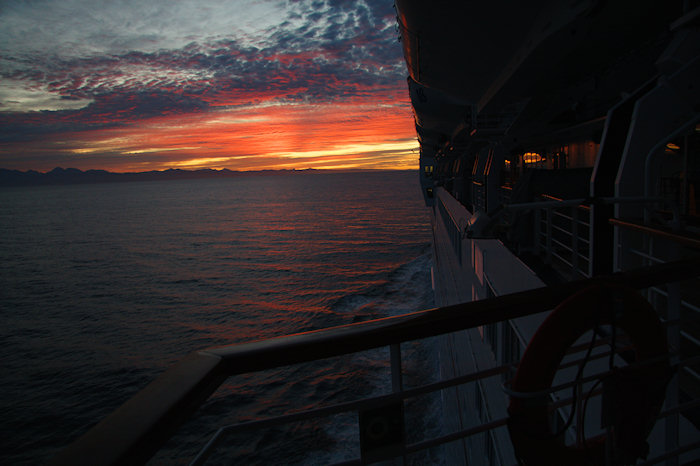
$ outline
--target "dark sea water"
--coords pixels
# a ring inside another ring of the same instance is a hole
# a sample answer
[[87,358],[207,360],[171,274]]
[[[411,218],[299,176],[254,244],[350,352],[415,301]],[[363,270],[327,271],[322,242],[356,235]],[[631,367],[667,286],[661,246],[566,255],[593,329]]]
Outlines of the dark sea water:
[[[414,171],[376,173],[304,173],[224,179],[125,183],[0,189],[0,346],[2,357],[0,388],[0,464],[41,464],[153,380],[160,373],[194,350],[282,335],[403,313],[431,307],[429,224]],[[187,464],[217,428],[224,425],[389,391],[388,350],[379,349],[361,354],[230,378],[152,462],[156,464]],[[355,417],[348,416],[234,436],[212,459],[212,464],[323,464],[359,456]],[[403,344],[406,383],[434,376],[434,352],[429,344]],[[435,428],[425,413],[436,408],[429,404],[413,409],[423,431]]]

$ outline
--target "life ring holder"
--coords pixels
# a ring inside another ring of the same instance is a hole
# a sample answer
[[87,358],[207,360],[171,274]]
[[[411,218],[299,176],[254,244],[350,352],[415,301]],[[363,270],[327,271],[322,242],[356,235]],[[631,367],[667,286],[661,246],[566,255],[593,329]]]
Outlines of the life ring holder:
[[[624,464],[646,454],[646,439],[660,410],[671,371],[668,356],[666,332],[652,306],[634,290],[626,287],[606,285],[595,285],[566,298],[542,323],[528,345],[508,390],[510,397],[508,427],[516,456],[521,464],[527,466],[554,466],[563,465],[586,466],[605,463],[606,453],[605,436],[587,440],[584,447],[567,446],[550,431],[547,403],[549,391],[558,367],[566,352],[583,334],[602,325],[608,325],[624,330],[631,340],[635,354],[635,366],[620,370],[625,375],[617,385],[617,394],[614,398],[617,416],[614,427],[618,448],[615,452],[614,464]],[[638,397],[628,397],[624,391],[625,384],[634,388],[645,387]]]

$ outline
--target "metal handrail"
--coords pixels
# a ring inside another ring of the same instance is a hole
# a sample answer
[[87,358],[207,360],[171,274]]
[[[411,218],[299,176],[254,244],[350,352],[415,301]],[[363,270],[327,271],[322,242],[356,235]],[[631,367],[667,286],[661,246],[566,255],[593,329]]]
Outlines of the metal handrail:
[[527,316],[553,308],[573,293],[598,283],[621,284],[640,289],[663,283],[677,281],[700,274],[700,259],[687,260],[656,265],[596,278],[580,280],[553,287],[545,287],[477,301],[265,340],[229,346],[217,347],[193,353],[154,381],[59,454],[50,464],[70,465],[91,464],[144,464],[177,429],[229,376],[342,355],[439,335],[495,322]]
[[190,464],[192,466],[204,464],[214,446],[226,435],[239,431],[263,428],[313,418],[324,417],[344,412],[355,411],[386,405],[390,403],[431,393],[440,390],[476,381],[481,379],[500,375],[512,370],[512,366],[508,364],[428,384],[394,393],[356,400],[304,411],[296,412],[271,418],[251,421],[228,425],[219,428],[210,440]]
[[[488,369],[393,393],[288,414],[266,419],[243,422],[224,426],[218,429],[209,441],[190,464],[190,466],[197,466],[205,464],[215,447],[221,443],[226,435],[238,432],[271,427],[288,423],[322,417],[326,417],[344,412],[359,411],[423,395],[444,389],[507,373],[514,368],[510,363]],[[437,437],[405,445],[403,453],[408,454],[413,453],[506,425],[507,419],[503,418],[466,429],[441,435]],[[609,370],[590,375],[584,378],[559,384],[531,396],[540,397],[572,388],[574,385],[588,383],[612,375],[616,370]],[[696,407],[700,404],[698,399],[666,410],[658,415],[658,419]],[[559,369],[579,365],[583,362],[609,357],[614,352],[606,352],[589,357],[578,359],[559,366]],[[572,396],[552,402],[551,409],[557,409],[571,405],[576,401]],[[628,368],[638,368],[663,360],[664,356],[631,365]],[[510,391],[505,383],[504,392],[512,397],[520,395]],[[359,460],[351,460],[337,464],[364,464]],[[700,357],[687,359],[686,364],[692,364],[698,361]],[[602,395],[603,388],[591,392],[595,396]],[[606,338],[599,341],[605,344]],[[587,343],[583,346],[591,345]]]
[[685,235],[679,232],[673,232],[658,228],[633,222],[621,220],[621,219],[612,218],[608,220],[611,225],[648,234],[654,236],[669,240],[694,249],[700,249],[700,239],[694,236]]

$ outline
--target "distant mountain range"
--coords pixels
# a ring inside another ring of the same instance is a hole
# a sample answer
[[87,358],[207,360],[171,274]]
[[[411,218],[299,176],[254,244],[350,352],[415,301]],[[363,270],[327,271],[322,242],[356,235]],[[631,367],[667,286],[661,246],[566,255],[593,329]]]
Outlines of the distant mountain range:
[[58,167],[46,173],[31,170],[25,172],[16,170],[0,169],[0,187],[21,186],[31,186],[65,184],[79,184],[113,182],[148,181],[187,179],[218,178],[226,178],[268,174],[272,175],[315,171],[313,169],[305,170],[273,170],[251,171],[234,171],[226,169],[218,170],[207,169],[195,170],[170,169],[162,171],[154,171],[130,173],[115,173],[102,170],[91,170],[83,171],[73,168],[62,168]]

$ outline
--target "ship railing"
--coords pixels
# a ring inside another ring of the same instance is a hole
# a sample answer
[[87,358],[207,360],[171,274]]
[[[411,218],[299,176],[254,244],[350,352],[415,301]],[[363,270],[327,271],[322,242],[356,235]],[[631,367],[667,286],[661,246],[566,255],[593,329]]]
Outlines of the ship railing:
[[[380,418],[375,424],[386,425],[392,423],[392,414],[387,408],[397,407],[395,417],[403,428],[407,427],[400,412],[407,400],[470,384],[475,384],[487,379],[512,374],[517,367],[515,363],[497,366],[484,370],[408,389],[395,389],[392,393],[259,420],[221,426],[192,461],[189,466],[203,466],[220,449],[238,445],[226,443],[234,435],[295,423],[329,417],[344,413],[351,413],[361,420],[365,413],[381,413]],[[398,458],[407,459],[414,455],[453,442],[469,440],[471,450],[476,445],[485,445],[484,452],[491,450],[488,444],[493,442],[493,450],[497,449],[490,435],[494,430],[507,428],[508,416],[489,418],[482,407],[478,422],[473,426],[426,439],[385,444],[362,450],[359,457],[332,463],[336,465],[359,465]],[[576,405],[576,410],[581,411],[584,403],[599,402],[604,390],[598,384],[599,380],[616,375],[614,370],[596,372],[577,380],[559,384],[544,392],[550,399],[549,409],[552,416],[558,416],[559,425],[565,423],[564,418],[571,413],[572,406]],[[672,457],[695,450],[700,450],[700,440],[693,442],[677,442],[676,448],[658,453],[652,458],[648,458],[643,464],[659,464]],[[589,345],[585,343],[570,351],[569,356],[578,355],[560,366],[562,370],[598,360],[605,360],[613,353],[603,350],[591,357],[581,356]],[[664,408],[656,418],[657,423],[700,407],[700,400],[696,399]],[[584,435],[584,427],[580,417],[578,422],[573,423],[566,430],[567,443],[573,444]],[[700,362],[700,356],[679,361],[683,366]],[[488,464],[509,464],[496,457],[489,459]],[[360,420],[358,429],[372,429],[372,423],[364,423]],[[610,342],[604,339],[596,339],[596,348]],[[631,364],[628,368],[640,368],[645,364]],[[587,393],[586,398],[573,394],[574,389],[578,393]],[[504,385],[504,393],[508,395],[509,389]],[[392,365],[392,375],[397,370]]]
[[[617,219],[609,220],[616,232],[616,269],[669,262],[677,258],[700,253],[700,237],[694,233],[660,226]],[[646,297],[655,307],[663,320],[669,327],[669,347],[679,361],[687,361],[700,353],[700,278],[695,279],[676,284],[670,284],[666,287],[652,286],[645,290]],[[670,399],[677,401],[700,397],[700,364],[696,362],[681,364],[678,376],[672,382],[667,395]],[[695,422],[700,423],[700,409],[694,413]],[[675,425],[675,417],[669,417],[667,421],[670,425]],[[623,247],[622,241],[634,246]]]
[[[393,393],[280,416],[261,420],[228,425],[219,428],[209,441],[190,464],[190,466],[203,465],[211,455],[215,453],[216,448],[225,442],[227,436],[256,429],[266,429],[284,424],[327,417],[343,413],[357,413],[357,417],[361,419],[367,413],[381,412],[381,418],[376,418],[364,423],[360,421],[359,429],[371,430],[374,425],[386,426],[392,424],[395,419],[403,429],[406,425],[401,412],[407,400],[431,394],[488,378],[508,373],[513,370],[513,365],[505,365],[408,389],[400,389],[393,385]],[[488,432],[493,429],[505,426],[508,419],[502,418],[492,421],[482,423],[473,427],[427,439],[411,442],[404,442],[373,445],[367,448],[362,448],[358,458],[340,461],[332,464],[341,465],[363,464],[395,458],[401,458],[471,436]],[[392,365],[392,378],[396,379],[395,375],[400,373],[400,369]],[[393,415],[390,408],[396,408]]]
[[471,197],[473,206],[475,211],[486,211],[486,188],[483,182],[475,180],[472,180],[472,187],[471,185],[472,192]]
[[501,187],[500,185],[499,196],[499,202],[501,205],[505,205],[510,204],[513,190],[512,186],[506,185],[502,185]]
[[450,241],[460,265],[462,262],[462,235],[466,228],[466,224],[464,220],[461,222],[456,219],[451,210],[445,204],[444,198],[439,198],[437,205],[437,209],[440,215],[439,216],[442,220],[445,231],[448,233]]
[[[198,465],[232,432],[242,429],[263,428],[278,423],[318,417],[346,410],[365,412],[378,407],[400,414],[403,400],[467,383],[479,382],[488,377],[499,377],[513,369],[512,365],[494,367],[419,387],[406,389],[402,386],[401,343],[427,338],[535,314],[553,308],[568,296],[595,283],[617,283],[641,289],[698,275],[698,260],[687,260],[673,263],[661,264],[594,279],[585,279],[554,287],[545,287],[473,302],[244,344],[212,348],[194,353],[166,372],[57,456],[53,464],[138,464],[146,462],[193,412],[229,377],[388,346],[390,353],[393,393],[358,401],[222,428],[195,461]],[[409,445],[404,442],[381,445],[380,449],[362,448],[360,458],[350,462],[363,463],[391,456],[402,456],[468,437],[481,436],[478,441],[486,447],[497,429],[504,429],[506,418],[489,416],[478,425],[468,426],[433,439],[421,440]],[[680,405],[667,408],[677,410],[689,409],[693,406]],[[699,447],[679,444],[678,451]],[[559,399],[557,407],[566,406],[566,399]],[[565,385],[556,387],[555,391],[566,389]]]
[[[576,203],[572,205],[557,197],[544,194],[540,196],[540,201],[548,201],[545,207],[534,210],[534,217],[535,253],[543,255],[547,264],[553,265],[568,272],[569,279],[575,279],[583,277],[590,277],[590,206],[583,204]],[[557,201],[562,203],[561,207],[557,206],[550,201]]]

